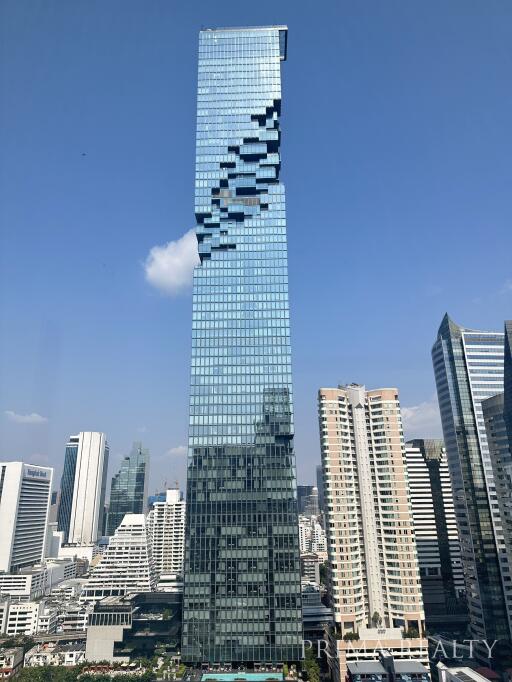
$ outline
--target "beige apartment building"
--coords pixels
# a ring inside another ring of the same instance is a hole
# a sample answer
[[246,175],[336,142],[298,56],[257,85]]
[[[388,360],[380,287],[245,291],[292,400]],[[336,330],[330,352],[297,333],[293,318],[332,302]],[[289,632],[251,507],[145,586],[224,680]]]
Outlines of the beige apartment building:
[[338,664],[333,671],[336,679],[345,680],[346,664],[352,660],[376,659],[381,648],[389,649],[396,658],[418,660],[428,664],[427,644],[424,634],[424,611],[406,465],[401,415],[397,389],[389,388],[367,391],[364,386],[353,384],[336,388],[322,388],[319,392],[319,418],[329,564],[329,586],[336,628],[331,644],[331,653],[336,653]]

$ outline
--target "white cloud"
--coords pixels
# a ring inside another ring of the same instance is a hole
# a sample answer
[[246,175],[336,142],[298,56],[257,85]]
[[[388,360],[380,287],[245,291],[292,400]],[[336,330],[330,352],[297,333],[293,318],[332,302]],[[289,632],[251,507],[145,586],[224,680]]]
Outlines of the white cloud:
[[170,456],[177,457],[181,457],[186,455],[188,450],[187,446],[183,445],[179,445],[168,450],[166,454]]
[[414,438],[442,438],[442,431],[437,397],[433,397],[428,401],[423,402],[417,405],[401,408],[402,413],[405,437],[407,441]]
[[37,413],[25,414],[19,414],[15,412],[10,410],[6,410],[5,413],[7,419],[15,423],[22,424],[40,424],[45,423],[49,420],[46,417],[42,416]]
[[144,264],[146,280],[152,285],[164,293],[170,295],[176,295],[191,285],[194,268],[199,262],[195,230],[191,229],[180,238],[161,246],[157,245],[151,248]]

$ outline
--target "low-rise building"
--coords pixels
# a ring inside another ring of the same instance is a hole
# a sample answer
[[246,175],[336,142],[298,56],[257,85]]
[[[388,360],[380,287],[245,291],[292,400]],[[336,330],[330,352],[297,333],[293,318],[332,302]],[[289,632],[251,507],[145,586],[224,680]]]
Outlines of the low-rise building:
[[440,662],[436,665],[438,674],[439,682],[489,682],[488,678],[471,668],[464,666],[447,667],[444,663]]
[[[398,670],[404,667],[397,664],[404,661],[410,666],[412,661],[421,664],[422,668],[416,668],[422,675],[425,670],[428,676],[429,661],[427,640],[419,636],[404,636],[404,631],[400,628],[360,628],[358,638],[354,639],[348,636],[344,639],[335,638],[331,636],[330,642],[332,647],[331,652],[338,660],[338,668],[345,675],[339,679],[345,679],[349,664],[355,662],[382,661],[382,652],[385,651],[387,656],[392,658]],[[389,678],[389,682],[394,682],[394,678]],[[429,678],[424,681],[428,682]]]
[[347,682],[430,682],[430,675],[427,667],[415,660],[397,660],[387,651],[384,650],[380,652],[378,660],[360,660],[352,661],[347,664]]
[[17,603],[11,603],[9,606],[5,629],[5,633],[8,637],[20,635],[30,636],[37,632],[39,615],[42,605],[37,602],[21,602]]
[[303,621],[304,639],[312,642],[324,639],[326,633],[333,624],[333,616],[332,609],[328,608],[322,603],[320,587],[316,582],[311,582],[302,580],[302,605]]
[[316,553],[310,552],[300,554],[301,571],[301,575],[304,580],[320,584],[320,566],[322,561]]
[[13,677],[23,666],[23,647],[13,647],[11,648],[0,648],[0,678],[6,678]]
[[42,597],[46,593],[48,578],[46,568],[39,566],[23,570],[16,574],[4,573],[0,573],[0,594],[7,595],[13,600],[20,601],[31,601]]
[[45,605],[41,605],[39,612],[37,627],[37,633],[54,634],[57,629],[57,623],[58,609],[52,606]]
[[58,622],[58,631],[63,633],[71,632],[86,631],[89,615],[92,611],[92,606],[87,604],[82,604],[78,602],[69,602],[69,603],[62,605],[59,611]]
[[64,559],[48,559],[44,563],[25,568],[16,573],[0,573],[0,594],[9,595],[13,601],[33,601],[49,594],[61,581],[76,577],[77,569],[76,560],[69,558]]
[[76,642],[61,644],[54,642],[45,643],[36,645],[25,654],[25,667],[54,666],[76,666],[85,660],[85,641],[78,641]]
[[74,578],[64,581],[52,589],[51,598],[63,602],[71,601],[79,598],[84,587],[87,583],[87,579],[81,578]]
[[86,660],[92,662],[105,661],[123,663],[138,657],[150,657],[155,654],[170,657],[177,655],[181,647],[182,593],[148,592],[118,597],[107,597],[95,604],[87,626]]
[[57,608],[48,604],[44,601],[18,602],[12,602],[8,597],[0,601],[0,634],[4,635],[8,637],[22,635],[30,636],[39,633],[44,633],[51,634],[56,632],[57,628]]

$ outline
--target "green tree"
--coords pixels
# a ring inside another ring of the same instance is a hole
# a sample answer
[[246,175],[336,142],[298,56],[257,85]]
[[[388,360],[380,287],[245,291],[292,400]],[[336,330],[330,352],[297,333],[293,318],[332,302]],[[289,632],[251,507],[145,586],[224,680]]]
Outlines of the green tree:
[[303,663],[303,668],[309,682],[320,682],[320,669],[314,653],[313,649],[307,649],[305,659]]

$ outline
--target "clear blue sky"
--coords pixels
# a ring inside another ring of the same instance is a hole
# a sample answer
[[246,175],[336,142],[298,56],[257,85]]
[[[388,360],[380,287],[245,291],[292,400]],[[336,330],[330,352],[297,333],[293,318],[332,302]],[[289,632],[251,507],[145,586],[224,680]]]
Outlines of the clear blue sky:
[[0,457],[55,465],[60,476],[66,438],[79,430],[104,430],[111,444],[113,469],[134,439],[142,439],[153,455],[151,490],[184,475],[191,315],[190,292],[168,298],[145,281],[143,264],[151,248],[179,238],[195,224],[193,212],[197,33],[201,27],[288,23],[289,59],[284,66],[282,177],[287,189],[292,330],[299,481],[310,482],[319,456],[316,408],[317,387],[352,381],[399,387],[409,436],[439,435],[430,349],[445,310],[461,325],[501,330],[504,318],[512,316],[512,4],[507,0],[355,1],[275,2],[136,0],[5,0],[0,4],[1,80],[0,156]]

